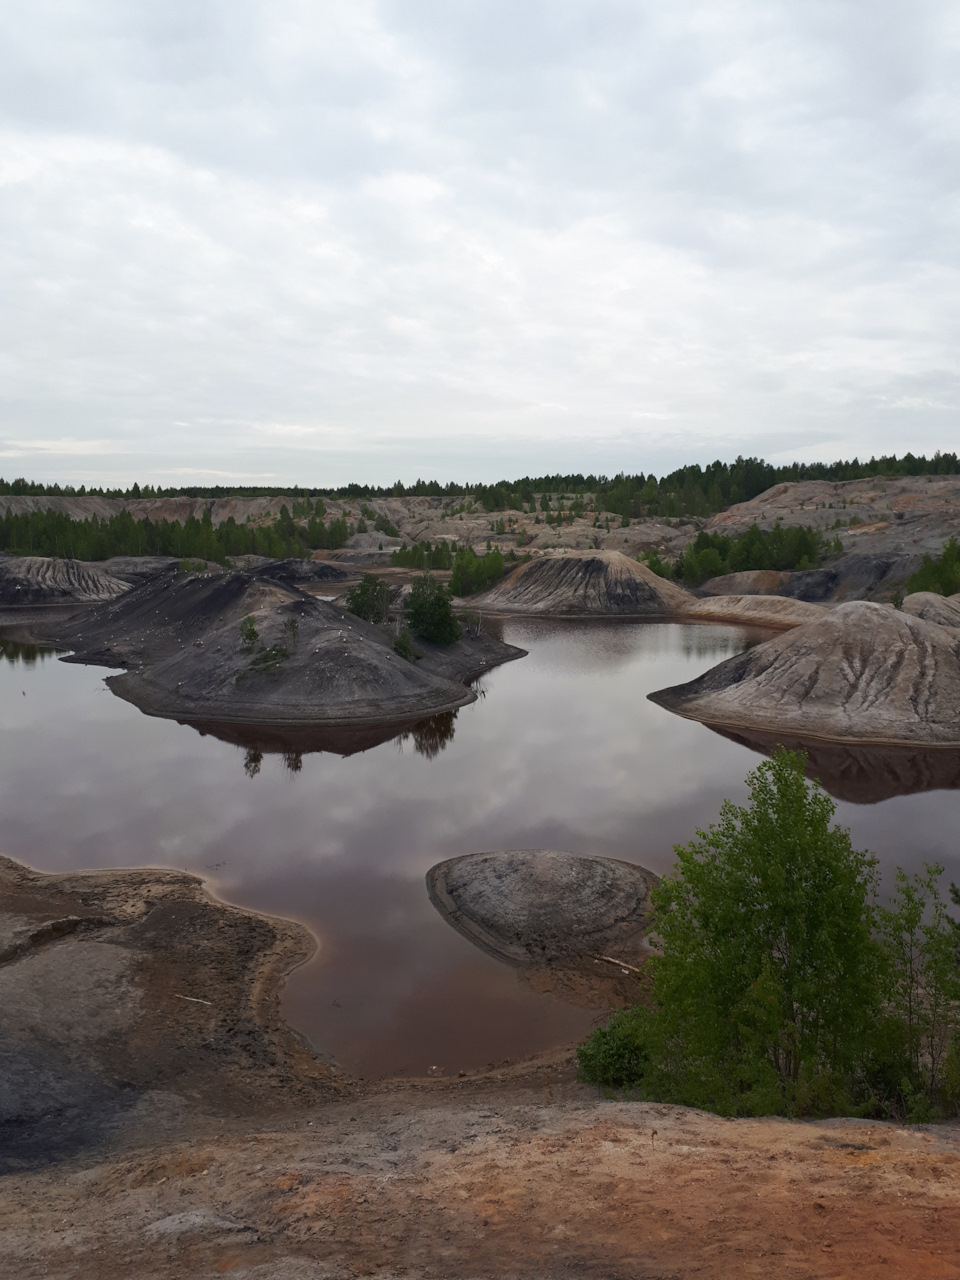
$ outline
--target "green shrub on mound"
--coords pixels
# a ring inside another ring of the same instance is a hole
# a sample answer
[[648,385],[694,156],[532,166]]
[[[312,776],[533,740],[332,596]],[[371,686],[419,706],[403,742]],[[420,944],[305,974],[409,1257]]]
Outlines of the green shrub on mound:
[[462,629],[453,612],[451,593],[443,584],[428,574],[424,574],[412,583],[411,593],[403,606],[410,630],[414,635],[430,642],[444,645],[453,643],[461,637]]
[[889,907],[878,906],[876,859],[852,847],[848,831],[830,824],[836,808],[826,793],[804,778],[805,755],[782,750],[749,775],[750,800],[743,808],[724,802],[719,822],[676,851],[678,860],[653,893],[657,953],[652,960],[652,1002],[615,1014],[578,1052],[581,1077],[607,1087],[627,1087],[650,1099],[702,1108],[727,1115],[873,1114],[916,1120],[956,1112],[960,1103],[960,976],[957,965],[957,926],[950,920],[936,884],[943,868],[927,867],[917,877],[898,872],[896,893]]

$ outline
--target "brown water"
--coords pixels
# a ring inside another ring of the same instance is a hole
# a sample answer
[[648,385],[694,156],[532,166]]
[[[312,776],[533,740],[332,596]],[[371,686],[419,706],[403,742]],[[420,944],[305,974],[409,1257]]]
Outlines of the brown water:
[[[231,902],[304,921],[321,939],[317,957],[291,976],[285,992],[285,1013],[319,1048],[359,1075],[422,1074],[433,1065],[450,1074],[567,1043],[589,1031],[595,1016],[529,990],[519,973],[477,950],[445,924],[428,902],[423,877],[433,863],[461,853],[500,848],[542,847],[606,854],[665,871],[674,845],[715,819],[723,797],[743,801],[745,773],[760,759],[749,747],[669,714],[645,700],[649,691],[690,679],[761,636],[744,628],[623,622],[559,623],[517,621],[504,624],[504,639],[530,650],[529,656],[486,675],[479,702],[404,737],[345,758],[326,753],[258,754],[169,721],[151,719],[112,695],[103,683],[104,672],[10,649],[0,668],[0,851],[44,870],[163,864],[198,871]],[[859,845],[877,852],[884,869],[938,859],[960,880],[960,790],[935,790],[866,804],[839,803],[838,815]],[[874,794],[861,783],[890,771],[870,755],[857,761],[858,799]],[[933,780],[959,776],[950,762]]]

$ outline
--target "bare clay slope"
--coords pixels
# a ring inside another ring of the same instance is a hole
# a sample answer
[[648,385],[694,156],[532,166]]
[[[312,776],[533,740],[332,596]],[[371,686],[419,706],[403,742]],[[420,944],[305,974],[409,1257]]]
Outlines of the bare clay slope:
[[904,612],[927,621],[954,628],[960,628],[960,595],[945,597],[932,592],[919,592],[907,595],[901,604]]
[[546,614],[556,616],[678,616],[686,612],[693,599],[690,593],[651,572],[647,567],[617,551],[595,551],[575,553],[532,561],[522,566],[489,591],[471,600],[473,606],[497,613]]
[[690,617],[696,620],[744,624],[755,624],[778,629],[788,629],[814,621],[823,616],[827,611],[825,606],[774,595],[716,595],[692,602],[688,610]]
[[[424,717],[472,702],[476,696],[463,682],[501,662],[522,655],[523,651],[475,633],[444,649],[420,643],[421,661],[409,662],[395,654],[389,634],[289,584],[238,573],[194,574],[175,574],[144,585],[108,607],[56,627],[53,637],[76,650],[72,660],[133,668],[109,680],[112,690],[150,714],[185,720],[281,725],[311,725],[403,721]],[[258,635],[254,645],[244,644],[239,623],[252,616]]]
[[939,745],[960,745],[960,633],[878,604],[854,602],[839,606],[824,617],[723,662],[694,681],[649,695],[652,700],[672,711],[708,724],[848,742]]
[[0,555],[0,609],[34,608],[55,605],[81,604],[115,599],[129,590],[130,584],[115,576],[104,566],[71,559]]

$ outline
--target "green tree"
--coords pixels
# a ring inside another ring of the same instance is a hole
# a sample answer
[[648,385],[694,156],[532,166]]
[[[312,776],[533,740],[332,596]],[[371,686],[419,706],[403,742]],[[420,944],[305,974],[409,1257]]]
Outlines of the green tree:
[[[675,868],[653,892],[660,952],[653,960],[653,1001],[649,1010],[640,1010],[632,1025],[636,1055],[644,1064],[643,1085],[657,1098],[734,1114],[848,1110],[855,1078],[868,1056],[870,1035],[883,1016],[883,952],[872,931],[875,858],[853,849],[848,832],[830,824],[836,807],[825,793],[804,779],[804,754],[781,751],[748,775],[749,802],[744,808],[724,801],[719,821],[686,846],[677,846]],[[589,1071],[589,1054],[580,1067]]]
[[252,650],[256,644],[259,638],[259,633],[253,615],[247,615],[242,620],[239,627],[242,645],[244,649]]
[[386,621],[388,614],[391,596],[391,590],[386,581],[371,573],[364,573],[359,584],[347,590],[345,601],[347,609],[356,616],[378,625]]
[[947,596],[960,592],[960,545],[954,536],[946,544],[941,555],[937,560],[925,554],[920,570],[907,581],[907,592],[930,591]]
[[957,966],[956,925],[950,920],[937,883],[945,868],[934,863],[912,877],[898,867],[896,875],[897,890],[889,907],[879,908],[879,931],[885,954],[888,985],[885,1035],[886,1061],[882,1068],[894,1078],[884,1082],[901,1093],[900,1108],[910,1120],[930,1119],[935,1109],[949,1110],[955,1102],[947,1077],[952,1058],[956,1060],[960,1030],[960,973]]
[[414,635],[437,644],[450,644],[461,638],[462,629],[453,612],[451,592],[442,584],[427,573],[415,580],[404,608],[409,626]]

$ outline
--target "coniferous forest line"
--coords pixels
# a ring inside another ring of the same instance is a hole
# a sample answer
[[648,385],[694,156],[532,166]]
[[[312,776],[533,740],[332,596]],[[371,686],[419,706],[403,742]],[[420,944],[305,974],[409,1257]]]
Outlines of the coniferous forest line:
[[399,481],[387,487],[352,484],[338,487],[268,486],[189,486],[169,487],[133,484],[130,488],[90,488],[0,478],[0,496],[95,496],[122,499],[177,497],[207,499],[285,496],[293,501],[320,498],[351,499],[426,496],[452,498],[471,496],[488,511],[519,509],[542,493],[585,497],[592,494],[599,509],[631,518],[643,515],[667,517],[708,516],[738,502],[748,501],[778,483],[818,480],[839,482],[878,477],[960,474],[958,454],[937,452],[931,458],[911,453],[829,463],[793,463],[777,467],[760,459],[738,457],[732,464],[718,460],[704,467],[694,463],[659,477],[652,474],[619,474],[614,477],[577,473],[528,476],[487,485],[419,480],[409,486]]
[[[451,514],[481,508],[488,513],[542,509],[547,524],[583,515],[585,503],[626,523],[635,518],[703,518],[754,497],[778,483],[808,480],[844,481],[874,477],[960,474],[960,461],[955,453],[937,453],[931,458],[909,454],[869,460],[776,467],[756,458],[684,467],[659,479],[653,475],[548,475],[471,486],[433,481],[382,488],[352,484],[337,489],[198,486],[167,488],[135,484],[128,489],[91,489],[0,478],[0,496],[102,497],[123,500],[181,497],[207,501],[232,497],[290,497],[275,520],[239,523],[232,516],[214,527],[209,511],[183,521],[138,519],[127,509],[105,518],[73,519],[65,513],[45,510],[0,516],[0,552],[97,561],[120,555],[158,555],[226,563],[228,557],[250,554],[279,558],[304,556],[315,550],[341,548],[353,533],[371,528],[396,537],[397,531],[387,518],[368,507],[364,499],[421,496],[445,498]],[[827,546],[812,530],[775,532],[785,547],[773,546],[778,537],[751,531],[756,546],[702,533],[683,559],[670,566],[653,559],[650,567],[692,583],[712,574],[747,567],[805,568],[820,563]],[[428,547],[401,553],[396,563],[417,562],[417,567],[452,567],[453,548]],[[360,517],[354,526],[341,513],[328,519],[323,497],[359,501]],[[477,565],[463,563],[459,568],[467,579],[483,577]]]

